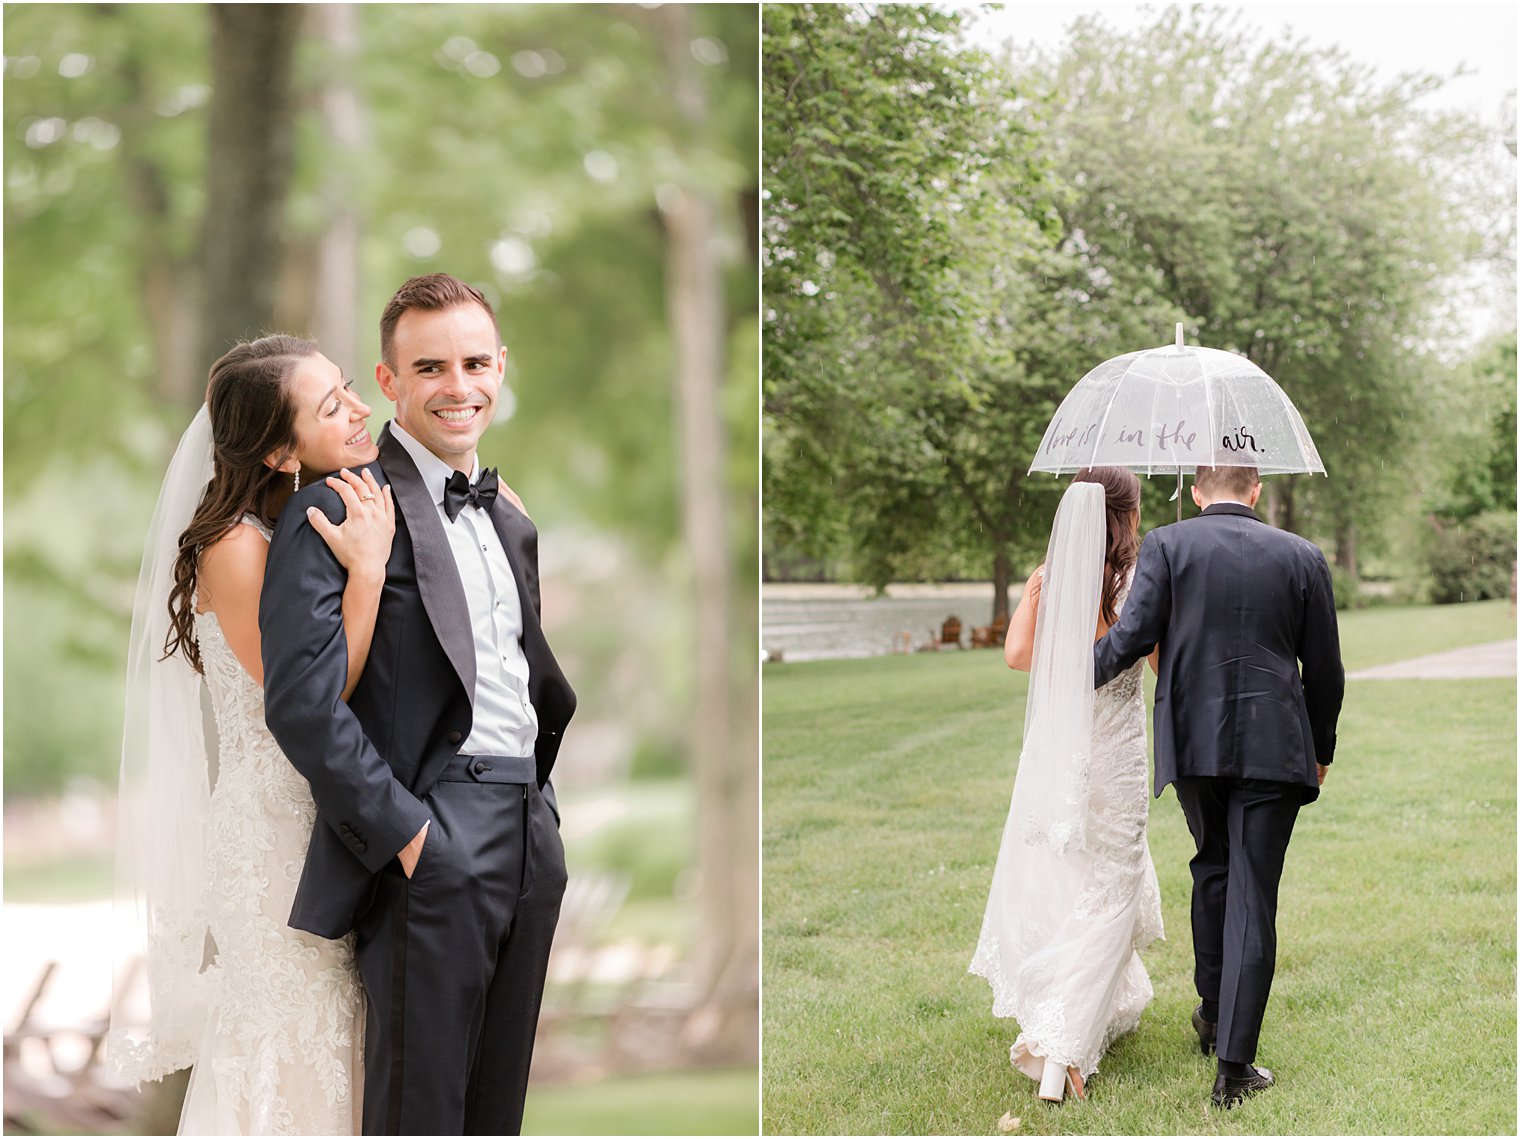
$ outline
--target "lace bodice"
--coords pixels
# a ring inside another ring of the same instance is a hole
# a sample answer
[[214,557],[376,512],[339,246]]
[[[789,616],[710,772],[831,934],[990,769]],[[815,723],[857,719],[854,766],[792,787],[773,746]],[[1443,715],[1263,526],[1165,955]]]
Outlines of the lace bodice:
[[[214,612],[195,613],[194,628],[218,732],[207,849],[210,882],[207,909],[216,956],[207,973],[212,1009],[181,1123],[181,1133],[226,1134],[234,1125],[240,1134],[355,1134],[359,1099],[357,1081],[362,1050],[361,995],[350,940],[330,941],[288,927],[287,919],[314,823],[315,809],[307,783],[285,758],[265,724],[262,688],[237,661]],[[244,520],[269,538],[268,530],[247,516]]]
[[[1010,815],[996,865],[986,914],[970,971],[986,978],[992,987],[994,1016],[1017,1018],[1022,1031],[1011,1052],[1014,1064],[1038,1079],[1044,1056],[1052,1056],[1090,1076],[1113,1039],[1135,1028],[1154,992],[1137,952],[1163,933],[1158,887],[1146,837],[1149,803],[1142,660],[1095,692],[1085,849],[1066,855],[1020,841],[1018,821]],[[1126,581],[1116,606],[1121,613],[1131,582]]]

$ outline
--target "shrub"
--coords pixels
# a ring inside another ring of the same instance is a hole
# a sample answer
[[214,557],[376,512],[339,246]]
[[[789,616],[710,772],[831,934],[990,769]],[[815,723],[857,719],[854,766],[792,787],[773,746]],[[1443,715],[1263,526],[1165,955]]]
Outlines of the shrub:
[[1516,513],[1512,511],[1492,511],[1477,515],[1461,523],[1444,522],[1433,517],[1435,527],[1429,542],[1428,561],[1432,582],[1431,599],[1438,604],[1508,597],[1516,556]]
[[1344,610],[1361,608],[1366,604],[1356,579],[1347,570],[1331,561],[1330,567],[1335,606],[1336,610]]

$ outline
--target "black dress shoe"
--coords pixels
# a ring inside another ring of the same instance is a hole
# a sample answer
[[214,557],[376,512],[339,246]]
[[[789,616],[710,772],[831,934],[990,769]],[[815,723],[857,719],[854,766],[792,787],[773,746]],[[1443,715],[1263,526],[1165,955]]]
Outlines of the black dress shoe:
[[1230,1109],[1248,1097],[1273,1086],[1274,1080],[1269,1070],[1251,1065],[1249,1075],[1237,1078],[1228,1077],[1221,1074],[1216,1079],[1211,1096],[1213,1104],[1222,1109]]
[[1192,1013],[1192,1026],[1197,1034],[1202,1054],[1206,1057],[1215,1053],[1217,1030],[1217,1024],[1203,1019],[1201,1012],[1201,1003]]

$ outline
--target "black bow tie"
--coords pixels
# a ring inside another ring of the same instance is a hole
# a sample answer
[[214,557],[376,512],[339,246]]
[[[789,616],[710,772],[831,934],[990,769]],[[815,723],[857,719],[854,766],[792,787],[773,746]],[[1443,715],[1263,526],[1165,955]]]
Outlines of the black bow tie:
[[450,521],[454,521],[466,503],[482,510],[488,510],[498,494],[498,477],[494,467],[483,470],[478,481],[473,486],[462,472],[456,471],[451,475],[444,489],[443,506]]

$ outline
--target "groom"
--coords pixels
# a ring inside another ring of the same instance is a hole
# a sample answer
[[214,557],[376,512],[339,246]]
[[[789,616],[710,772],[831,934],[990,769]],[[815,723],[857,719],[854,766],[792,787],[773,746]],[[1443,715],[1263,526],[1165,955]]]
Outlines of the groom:
[[377,381],[397,410],[370,468],[395,498],[396,530],[367,663],[349,702],[342,699],[347,663],[342,604],[346,574],[314,526],[342,520],[343,500],[320,482],[301,490],[282,513],[270,549],[260,611],[267,724],[289,760],[311,784],[317,815],[290,925],[332,939],[354,931],[356,956],[367,999],[363,1129],[366,1134],[518,1134],[549,951],[567,878],[550,772],[576,701],[540,629],[536,528],[491,471],[480,472],[476,447],[496,408],[506,358],[493,311],[478,290],[444,273],[407,280],[383,311]]
[[1275,963],[1277,894],[1287,846],[1300,805],[1315,800],[1333,757],[1344,683],[1329,567],[1317,546],[1265,524],[1253,510],[1262,489],[1254,467],[1199,467],[1192,492],[1201,516],[1151,531],[1143,542],[1129,599],[1116,625],[1094,645],[1096,685],[1102,686],[1160,644],[1154,716],[1155,795],[1172,783],[1194,839],[1192,914],[1196,987],[1202,1002],[1192,1017],[1203,1051],[1217,1050],[1218,1070],[1211,1099],[1224,1109],[1272,1085],[1272,1073],[1253,1064]]

